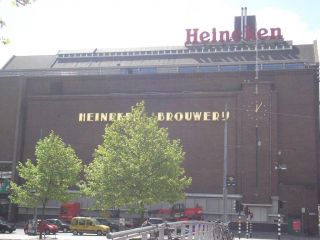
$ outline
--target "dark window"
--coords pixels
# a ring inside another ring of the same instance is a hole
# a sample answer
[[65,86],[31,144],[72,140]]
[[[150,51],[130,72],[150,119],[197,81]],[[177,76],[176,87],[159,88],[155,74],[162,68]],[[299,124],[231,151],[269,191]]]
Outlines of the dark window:
[[148,67],[150,68],[146,67],[148,68],[126,68],[120,69],[120,73],[123,74],[143,74],[156,73],[156,68],[154,67]]
[[199,68],[199,72],[218,72],[219,70],[218,66],[200,66]]
[[240,69],[239,70],[239,65],[228,65],[224,66],[220,66],[220,70],[223,71],[239,71]]
[[0,162],[0,176],[1,178],[1,173],[3,172],[7,172],[12,170],[12,163],[10,162]]
[[85,219],[79,219],[78,221],[78,225],[85,225]]
[[197,67],[193,66],[190,66],[186,67],[179,67],[179,72],[182,73],[192,73],[197,72]]
[[305,67],[304,63],[286,63],[285,66],[286,69],[304,69]]
[[120,73],[123,74],[132,74],[133,72],[134,71],[130,68],[126,68],[124,69],[120,69]]
[[263,70],[278,70],[283,69],[283,64],[279,63],[277,64],[263,64],[262,67]]
[[141,68],[140,71],[141,74],[145,74],[156,73],[156,67],[144,67],[146,68]]
[[244,64],[246,65],[241,65],[241,71],[255,71],[256,65],[254,64]]
[[88,220],[87,221],[87,226],[92,226],[93,225],[92,221]]

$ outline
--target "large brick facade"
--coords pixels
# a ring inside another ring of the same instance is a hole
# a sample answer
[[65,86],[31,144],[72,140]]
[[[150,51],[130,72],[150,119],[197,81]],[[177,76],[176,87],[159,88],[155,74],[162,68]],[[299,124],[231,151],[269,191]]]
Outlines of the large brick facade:
[[[192,177],[193,183],[187,191],[192,203],[201,203],[205,205],[207,215],[219,215],[216,205],[222,198],[224,151],[224,138],[225,122],[227,118],[228,139],[227,143],[228,161],[228,176],[235,179],[236,185],[228,187],[229,199],[239,199],[252,208],[257,222],[270,222],[278,212],[278,199],[285,201],[285,207],[280,211],[286,216],[300,216],[302,207],[308,209],[309,213],[315,213],[319,199],[319,166],[318,147],[319,143],[318,78],[318,60],[306,61],[303,57],[304,52],[312,51],[317,44],[296,46],[288,50],[261,52],[259,79],[253,69],[242,70],[242,66],[252,66],[255,53],[237,52],[191,54],[186,57],[180,54],[170,56],[159,55],[132,57],[128,56],[96,59],[82,58],[63,58],[59,55],[55,56],[14,57],[0,73],[0,132],[0,161],[12,161],[14,170],[15,164],[28,158],[34,159],[34,148],[38,139],[53,130],[61,136],[67,144],[71,144],[85,164],[92,162],[92,154],[96,146],[101,143],[103,132],[107,122],[95,117],[95,113],[128,113],[131,107],[141,100],[145,100],[147,112],[158,114],[163,118],[158,125],[169,128],[170,137],[180,139],[186,153],[184,164],[187,175]],[[199,71],[202,65],[217,66],[217,71]],[[264,64],[280,64],[281,69],[264,69]],[[237,71],[222,70],[227,66],[240,66]],[[41,62],[41,66],[30,66],[35,59]],[[144,67],[152,68],[154,72],[141,72]],[[287,64],[301,63],[296,67],[286,68]],[[227,63],[221,63],[220,59],[234,59]],[[231,215],[235,215],[230,202],[229,211]],[[100,61],[101,67],[89,67]],[[190,72],[182,71],[183,67],[189,67]],[[284,165],[287,170],[280,170]]]

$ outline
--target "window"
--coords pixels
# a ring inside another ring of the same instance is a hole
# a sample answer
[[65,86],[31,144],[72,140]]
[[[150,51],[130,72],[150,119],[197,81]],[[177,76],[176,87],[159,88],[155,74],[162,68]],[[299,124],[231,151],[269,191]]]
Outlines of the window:
[[120,73],[123,74],[143,74],[156,73],[156,68],[154,67],[147,67],[145,68],[124,68],[120,69]]
[[156,73],[157,71],[156,67],[144,67],[146,68],[141,68],[140,71],[141,74],[147,74]]
[[88,220],[87,222],[87,226],[92,226],[93,225],[92,221]]
[[0,162],[0,193],[9,193],[10,183],[10,181],[12,177],[12,163],[10,162]]
[[134,71],[130,68],[123,68],[125,69],[120,69],[120,73],[123,74],[132,74],[133,72]]
[[85,225],[85,219],[79,219],[78,221],[78,225]]
[[263,70],[278,70],[283,69],[283,64],[281,63],[278,63],[274,64],[263,64],[262,67]]
[[286,63],[285,66],[286,69],[304,69],[305,67],[304,63]]
[[200,66],[199,68],[199,72],[218,72],[219,70],[218,66]]
[[197,72],[197,67],[193,66],[189,66],[187,67],[179,67],[179,70],[177,70],[181,73],[192,73]]
[[239,65],[227,65],[223,66],[220,66],[220,70],[223,71],[227,71],[225,72],[232,71],[238,71],[240,70]]
[[256,65],[254,64],[247,64],[239,66],[241,67],[241,71],[255,71]]
[[6,172],[10,171],[11,173],[12,167],[12,162],[6,161],[2,161],[4,162],[0,162],[0,177],[2,172]]

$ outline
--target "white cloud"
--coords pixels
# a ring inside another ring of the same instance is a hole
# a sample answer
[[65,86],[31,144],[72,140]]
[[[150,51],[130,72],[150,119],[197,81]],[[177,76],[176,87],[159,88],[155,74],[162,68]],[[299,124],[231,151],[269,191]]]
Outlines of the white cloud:
[[268,7],[261,10],[257,12],[258,20],[258,26],[262,27],[263,26],[277,27],[281,27],[283,36],[287,40],[293,40],[293,44],[302,44],[311,43],[319,37],[320,24],[318,30],[312,31],[308,28],[308,24],[303,20],[299,14],[283,9],[277,9]]

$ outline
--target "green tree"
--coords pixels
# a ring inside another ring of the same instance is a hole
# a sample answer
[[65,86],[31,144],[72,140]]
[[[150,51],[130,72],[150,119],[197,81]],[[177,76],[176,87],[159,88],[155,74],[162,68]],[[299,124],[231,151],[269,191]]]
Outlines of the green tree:
[[82,164],[81,160],[76,156],[75,152],[71,146],[66,146],[60,137],[52,131],[47,137],[46,137],[37,141],[35,151],[36,160],[34,164],[29,158],[25,163],[19,163],[17,167],[18,175],[24,182],[20,185],[11,182],[11,189],[10,198],[11,202],[26,207],[36,207],[40,204],[42,207],[42,215],[44,215],[44,211],[47,203],[50,200],[55,200],[64,202],[70,200],[73,196],[67,193],[68,189],[72,186],[76,185],[79,181]]
[[142,219],[146,207],[144,206],[162,202],[168,202],[172,203],[183,198],[185,190],[191,183],[191,178],[185,176],[185,172],[181,165],[184,158],[184,153],[179,140],[170,140],[167,128],[159,128],[157,119],[154,116],[148,117],[145,111],[144,103],[143,101],[132,108],[130,115],[113,122],[110,126],[106,126],[102,144],[95,149],[93,162],[85,168],[85,182],[82,186],[83,193],[95,199],[97,208],[102,209],[107,209],[113,207],[127,207],[132,211],[139,212]]

